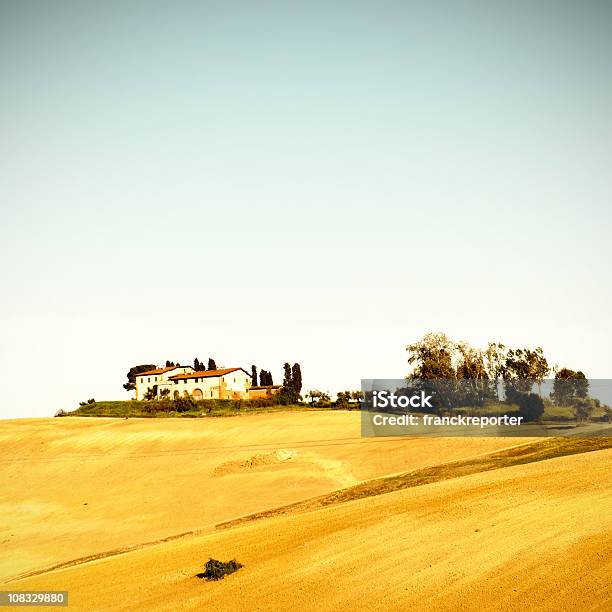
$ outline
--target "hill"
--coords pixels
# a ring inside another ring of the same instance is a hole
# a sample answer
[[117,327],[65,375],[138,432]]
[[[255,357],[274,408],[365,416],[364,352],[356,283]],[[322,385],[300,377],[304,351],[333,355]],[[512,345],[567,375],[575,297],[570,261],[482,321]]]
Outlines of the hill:
[[[312,512],[275,517],[242,526],[159,545],[11,583],[11,588],[32,589],[68,588],[72,606],[82,610],[175,609],[253,610],[312,609],[314,601],[319,610],[489,610],[533,610],[608,609],[612,601],[609,579],[612,569],[612,514],[610,470],[612,450],[606,450],[511,467],[340,504]],[[223,559],[238,558],[245,567],[219,583],[209,583],[195,577],[209,556]]]

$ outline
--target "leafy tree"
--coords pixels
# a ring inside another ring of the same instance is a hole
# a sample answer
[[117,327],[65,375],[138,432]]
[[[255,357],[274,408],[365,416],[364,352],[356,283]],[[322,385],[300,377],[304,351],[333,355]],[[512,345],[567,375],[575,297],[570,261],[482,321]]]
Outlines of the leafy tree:
[[456,372],[452,362],[453,354],[456,349],[456,345],[446,334],[440,332],[436,333],[428,333],[419,341],[406,347],[409,355],[408,362],[413,368],[411,375],[411,379],[452,379],[456,378]]
[[130,391],[135,390],[136,376],[140,373],[155,369],[157,366],[154,364],[142,364],[140,365],[134,366],[129,370],[127,374],[128,382],[123,385],[123,387],[126,391]]
[[348,407],[351,397],[351,391],[341,391],[337,393],[335,405],[339,408],[344,408]]
[[156,398],[157,394],[157,385],[155,385],[152,387],[147,388],[147,390],[144,395],[144,399],[147,400],[152,400]]
[[325,392],[316,389],[314,390],[310,390],[306,395],[310,400],[310,404],[320,406],[325,405],[329,405],[330,401],[330,396]]
[[585,399],[588,395],[589,384],[584,373],[580,371],[574,371],[567,368],[563,368],[555,374],[555,378],[551,395],[551,399],[558,405],[572,405],[576,399]]
[[364,394],[361,390],[351,391],[351,399],[352,399],[357,402],[360,402],[364,401]]
[[160,398],[166,398],[170,393],[170,389],[169,389],[166,387],[159,391],[159,394]]
[[194,362],[193,367],[195,371],[202,371],[204,368],[203,364],[199,361],[200,360],[196,357],[194,360]]
[[258,380],[257,369],[255,365],[251,365],[251,376],[252,380],[251,382],[252,386],[258,386]]
[[459,362],[457,366],[457,379],[463,379],[457,383],[456,390],[456,400],[458,404],[469,405],[482,405],[486,399],[490,399],[495,397],[495,391],[492,384],[489,379],[485,364],[485,354],[480,350],[473,348],[466,342],[461,342],[457,344],[457,351],[459,355]]
[[593,401],[587,398],[575,398],[573,404],[574,410],[574,414],[577,420],[580,424],[590,421],[594,410],[595,406]]
[[495,393],[496,398],[500,400],[499,393],[499,381],[504,378],[506,365],[507,353],[507,348],[501,343],[497,343],[489,342],[488,346],[484,353],[484,365],[487,377],[492,383]]
[[319,390],[313,389],[314,390],[309,390],[306,394],[306,398],[308,398],[309,399],[311,404],[313,404],[319,400],[319,399],[323,394],[323,392]]
[[549,366],[541,348],[537,347],[535,350],[527,349],[510,349],[507,354],[504,370],[504,374],[506,397],[509,401],[515,401],[515,393],[530,393],[532,389],[534,382],[540,383],[549,371]]
[[209,358],[208,363],[207,370],[216,370],[217,368],[215,361],[211,358]]
[[435,397],[438,410],[457,406],[456,385],[456,379],[457,373],[453,361],[457,351],[457,345],[445,333],[427,333],[421,340],[407,346],[408,356],[408,362],[413,368],[412,373],[406,378],[412,383],[411,387],[415,392],[422,391],[427,394]]
[[346,408],[351,409],[355,408],[358,404],[356,403],[363,399],[363,394],[360,390],[358,391],[345,390],[345,391],[338,392],[336,401],[335,406],[341,408]]

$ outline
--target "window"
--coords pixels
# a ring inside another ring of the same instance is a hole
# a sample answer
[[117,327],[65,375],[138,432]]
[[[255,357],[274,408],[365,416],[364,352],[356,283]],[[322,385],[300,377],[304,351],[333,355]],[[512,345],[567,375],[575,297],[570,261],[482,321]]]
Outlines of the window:
[[151,382],[151,378],[149,376],[148,381],[149,382]]

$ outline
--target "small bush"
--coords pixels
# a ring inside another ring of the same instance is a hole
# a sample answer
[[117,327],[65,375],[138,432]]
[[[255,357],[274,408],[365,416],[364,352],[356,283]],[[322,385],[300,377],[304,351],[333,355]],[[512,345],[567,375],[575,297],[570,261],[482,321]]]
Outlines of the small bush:
[[208,580],[219,580],[243,567],[244,566],[233,559],[227,562],[222,562],[218,560],[210,558],[205,567],[205,571],[199,574],[198,577],[207,579]]
[[196,406],[196,401],[190,396],[183,396],[185,397],[180,397],[174,400],[174,408],[177,412],[181,413],[190,411],[192,409]]

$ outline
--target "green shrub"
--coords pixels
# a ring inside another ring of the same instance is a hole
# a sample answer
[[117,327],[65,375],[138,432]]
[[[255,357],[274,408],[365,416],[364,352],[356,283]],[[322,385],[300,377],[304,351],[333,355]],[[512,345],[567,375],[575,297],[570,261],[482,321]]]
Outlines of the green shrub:
[[183,396],[185,397],[180,397],[174,400],[174,410],[180,413],[184,412],[188,412],[196,406],[196,401],[190,396]]
[[210,558],[205,567],[205,571],[199,574],[198,577],[207,579],[208,580],[219,580],[243,567],[244,566],[233,559],[227,562],[222,562],[218,560]]
[[524,417],[525,421],[538,421],[544,412],[544,403],[541,397],[535,393],[524,393],[516,392],[514,400],[519,405],[519,413]]

